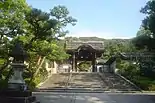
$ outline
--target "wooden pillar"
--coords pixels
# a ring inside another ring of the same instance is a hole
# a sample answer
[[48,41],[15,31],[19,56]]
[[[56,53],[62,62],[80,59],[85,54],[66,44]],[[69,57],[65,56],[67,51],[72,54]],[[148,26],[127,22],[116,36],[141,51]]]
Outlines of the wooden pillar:
[[75,62],[74,67],[75,65],[74,69],[77,73],[77,52],[74,53],[75,57]]
[[75,52],[73,52],[72,61],[72,71],[75,71],[75,58],[76,60],[75,56]]
[[75,70],[77,73],[77,59],[75,57]]
[[92,72],[96,72],[96,53],[94,51],[92,59]]

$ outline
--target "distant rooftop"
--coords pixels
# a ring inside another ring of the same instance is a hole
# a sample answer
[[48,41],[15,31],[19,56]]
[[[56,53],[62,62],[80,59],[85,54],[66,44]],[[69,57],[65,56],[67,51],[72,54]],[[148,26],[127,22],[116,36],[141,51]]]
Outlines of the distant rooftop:
[[70,42],[67,42],[66,45],[66,49],[70,50],[74,50],[83,45],[89,45],[93,47],[91,48],[94,48],[96,50],[104,50],[104,42],[102,41],[85,41],[87,42],[79,41],[74,41]]

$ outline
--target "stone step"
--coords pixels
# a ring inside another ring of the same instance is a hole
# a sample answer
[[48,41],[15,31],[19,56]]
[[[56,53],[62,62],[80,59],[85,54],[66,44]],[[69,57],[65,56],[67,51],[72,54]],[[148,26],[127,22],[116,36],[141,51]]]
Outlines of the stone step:
[[[115,89],[109,88],[111,89],[107,88],[62,88],[58,89],[40,89],[33,92],[96,92],[94,91],[99,92],[97,91],[103,92],[107,91],[114,92],[120,91],[125,92],[131,92],[136,90],[132,89]],[[137,92],[139,92],[138,90]]]

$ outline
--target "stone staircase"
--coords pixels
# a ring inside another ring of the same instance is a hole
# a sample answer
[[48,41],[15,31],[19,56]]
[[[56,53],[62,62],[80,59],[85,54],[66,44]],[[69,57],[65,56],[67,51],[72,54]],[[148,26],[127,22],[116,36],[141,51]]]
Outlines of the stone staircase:
[[50,78],[41,86],[39,88],[40,91],[54,91],[59,92],[57,91],[65,92],[63,91],[72,92],[86,92],[90,91],[103,92],[108,91],[112,92],[121,91],[129,92],[134,91],[138,91],[136,87],[131,84],[127,82],[123,79],[117,75],[109,73],[60,73],[56,74],[52,74],[54,75]]
[[123,79],[117,75],[116,74],[108,73],[101,73],[99,74],[102,79],[102,81],[107,85],[105,86],[109,89],[107,90],[116,91],[138,91],[140,90],[136,90],[138,89],[133,85]]

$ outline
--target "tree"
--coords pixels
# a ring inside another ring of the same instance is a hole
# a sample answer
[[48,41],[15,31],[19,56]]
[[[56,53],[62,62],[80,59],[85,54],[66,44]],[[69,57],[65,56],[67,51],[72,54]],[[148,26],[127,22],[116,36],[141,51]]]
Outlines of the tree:
[[[55,60],[65,59],[65,57],[67,57],[64,50],[62,46],[57,46],[57,42],[59,37],[63,37],[69,31],[64,31],[63,28],[67,26],[67,24],[71,23],[69,24],[75,25],[76,19],[74,19],[70,16],[68,16],[69,13],[66,7],[62,6],[57,6],[52,9],[50,13],[44,12],[41,11],[41,10],[34,8],[28,13],[26,15],[26,19],[29,24],[27,33],[24,38],[28,37],[27,38],[25,45],[26,50],[30,50],[31,52],[35,52],[38,57],[37,64],[35,67],[37,68],[35,75],[38,72],[46,57],[48,57],[48,59]],[[61,53],[60,51],[61,49]]]
[[6,63],[7,65],[9,61],[9,57],[8,55],[10,48],[10,40],[8,39],[11,39],[18,35],[22,35],[24,32],[24,28],[25,28],[27,23],[24,16],[25,12],[26,12],[30,9],[29,8],[26,2],[24,1],[26,0],[13,0],[15,1],[9,0],[3,0],[5,1],[1,1],[0,4],[1,11],[0,14],[0,59],[4,61],[4,66],[2,66],[1,70],[2,70],[7,66]]
[[[69,16],[69,12],[65,6],[57,6],[52,9],[49,13],[47,12],[43,12],[42,10],[30,7],[26,4],[25,0],[13,0],[15,1],[10,0],[0,1],[0,7],[2,8],[0,14],[0,55],[3,55],[0,58],[4,58],[7,62],[9,59],[9,52],[15,43],[20,42],[22,42],[25,49],[28,52],[29,56],[27,61],[29,64],[29,68],[26,68],[33,74],[37,74],[44,63],[44,62],[46,58],[52,60],[61,60],[67,58],[68,56],[65,52],[64,47],[63,45],[58,42],[60,42],[59,37],[64,37],[67,32],[68,34],[68,31],[64,28],[69,24],[75,25],[77,20]],[[8,65],[8,61],[7,64],[5,61],[4,69]],[[3,62],[2,59],[1,62]]]
[[25,19],[25,14],[28,10],[29,12],[29,8],[25,0],[1,0],[0,3],[0,35],[0,62],[1,60],[0,67],[0,73],[1,77],[0,80],[9,78],[8,77],[8,70],[10,69],[4,69],[9,67],[8,66],[10,62],[9,55],[9,51],[11,50],[12,44],[10,42],[13,38],[19,35],[23,35],[25,31],[24,31],[27,25],[27,21]]
[[138,49],[146,51],[146,50],[149,51],[153,51],[155,48],[154,44],[153,46],[154,40],[152,36],[150,31],[145,29],[142,27],[141,27],[139,31],[137,32],[137,36],[135,39],[134,37],[132,41],[133,43],[137,48]]
[[26,2],[24,1],[26,0],[13,0],[15,1],[9,0],[3,0],[5,1],[1,1],[0,4],[1,11],[0,14],[0,59],[4,61],[4,67],[3,65],[1,69],[2,71],[7,63],[8,65],[9,58],[8,54],[10,49],[10,39],[11,39],[17,36],[18,35],[22,35],[24,32],[24,28],[25,28],[27,23],[24,16],[25,12],[26,12],[30,9],[29,8]]
[[143,21],[142,24],[142,28],[143,26],[146,30],[150,30],[150,31],[152,34],[154,38],[155,32],[154,28],[155,26],[155,1],[153,0],[149,0],[145,6],[139,11],[147,16],[146,17]]
[[1,11],[0,14],[0,39],[2,40],[5,36],[8,37],[12,38],[18,35],[21,35],[24,31],[24,29],[26,22],[24,15],[29,9],[29,8],[26,2],[24,1],[26,0],[13,0],[15,1],[9,0],[3,0],[5,1],[1,1],[0,4]]
[[136,49],[131,41],[132,40],[128,40],[128,42],[126,39],[125,43],[122,39],[121,41],[117,40],[111,40],[113,41],[108,41],[108,43],[106,43],[105,48],[106,52],[105,50],[105,54],[107,59],[112,56],[116,55],[122,52],[134,52]]
[[[155,26],[155,0],[149,0],[144,7],[141,8],[140,12],[146,15],[146,16],[142,22],[140,29],[137,33],[137,35],[132,41],[135,46],[140,50],[146,52],[144,51],[154,52],[155,50],[155,45],[154,47],[155,39],[155,28],[154,30]],[[152,81],[151,82],[150,78],[154,78],[153,65],[154,67],[154,59],[152,58],[150,58],[146,61],[139,60],[138,62],[140,63],[138,63],[140,67],[139,66],[140,72],[139,70],[139,75],[136,75],[138,78],[133,78],[133,80],[145,89],[149,87],[149,86]],[[140,78],[140,76],[144,77],[148,77],[147,78],[144,82],[144,79],[142,78]]]
[[155,44],[155,28],[154,30],[155,26],[155,1],[153,0],[149,0],[151,1],[148,1],[144,7],[140,10],[140,12],[146,15],[146,16],[142,22],[141,28],[140,29],[137,34],[137,36],[133,41],[135,45],[141,49],[147,48],[148,51],[154,51],[155,49],[154,42]]
[[[26,2],[24,1],[26,0],[13,0],[15,1],[9,0],[3,0],[5,1],[1,1],[0,4],[1,11],[0,14],[0,46],[5,45],[5,47],[8,43],[9,39],[11,39],[18,35],[22,35],[24,32],[27,22],[25,19],[25,14],[29,9],[29,8]],[[5,50],[7,50],[6,48]]]

